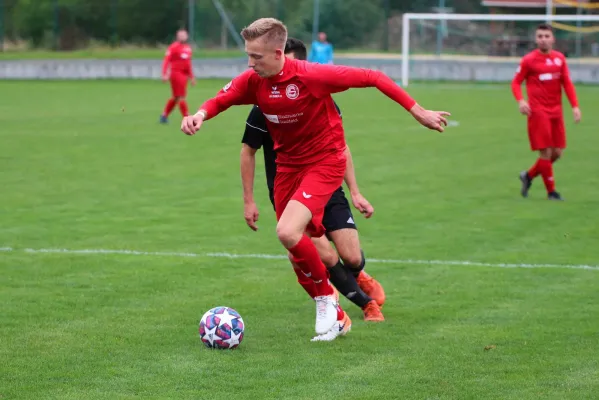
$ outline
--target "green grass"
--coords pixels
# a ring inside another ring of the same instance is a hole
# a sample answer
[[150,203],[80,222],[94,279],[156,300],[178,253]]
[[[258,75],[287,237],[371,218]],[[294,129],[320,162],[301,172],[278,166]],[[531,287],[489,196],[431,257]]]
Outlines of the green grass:
[[[369,263],[366,269],[384,284],[388,298],[384,311],[387,321],[376,326],[362,322],[360,310],[343,300],[354,322],[352,333],[332,343],[312,343],[314,309],[284,260],[236,259],[158,255],[48,254],[26,252],[26,248],[127,249],[153,252],[212,252],[284,254],[276,239],[274,215],[267,198],[260,161],[255,186],[261,214],[258,233],[250,232],[243,219],[238,156],[247,107],[236,107],[211,122],[195,137],[185,137],[178,129],[180,117],[175,113],[167,127],[156,123],[169,90],[161,82],[0,82],[0,246],[15,249],[0,254],[0,399],[206,399],[232,397],[250,399],[595,399],[599,390],[599,333],[598,271],[562,268],[500,268],[443,264],[422,265]],[[506,85],[415,84],[409,91],[428,107],[450,110],[459,125],[439,134],[421,129],[406,113],[374,90],[355,90],[337,95],[363,194],[376,206],[374,219],[358,221],[366,257],[382,259],[463,260],[491,263],[598,264],[599,179],[595,154],[599,117],[591,111],[597,88],[579,87],[579,98],[585,113],[582,125],[574,126],[568,113],[569,148],[555,168],[558,188],[568,201],[560,203],[546,201],[541,181],[535,181],[530,199],[519,198],[517,174],[536,159],[527,146],[525,126]],[[234,306],[246,320],[246,336],[238,351],[209,351],[200,344],[196,327],[203,312],[216,305]],[[202,81],[189,94],[193,109],[226,82]]]

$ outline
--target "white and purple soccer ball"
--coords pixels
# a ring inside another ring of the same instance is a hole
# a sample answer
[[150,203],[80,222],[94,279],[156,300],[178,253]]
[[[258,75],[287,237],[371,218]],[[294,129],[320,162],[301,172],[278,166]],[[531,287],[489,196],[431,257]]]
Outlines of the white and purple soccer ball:
[[238,312],[231,308],[222,306],[213,308],[206,312],[201,319],[199,326],[199,333],[201,340],[208,348],[217,349],[233,349],[239,346],[243,339],[245,326],[242,318]]

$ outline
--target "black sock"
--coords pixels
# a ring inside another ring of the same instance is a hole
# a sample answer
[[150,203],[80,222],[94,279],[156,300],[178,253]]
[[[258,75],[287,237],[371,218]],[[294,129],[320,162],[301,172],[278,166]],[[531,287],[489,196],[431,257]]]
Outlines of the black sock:
[[362,257],[360,265],[355,266],[351,265],[345,265],[345,267],[356,279],[365,267],[366,259],[365,261],[365,256],[363,250],[361,250],[361,255]]
[[328,268],[330,275],[330,281],[339,291],[343,295],[359,307],[362,308],[372,300],[372,299],[361,290],[354,276],[350,273],[347,270],[340,261],[335,266]]

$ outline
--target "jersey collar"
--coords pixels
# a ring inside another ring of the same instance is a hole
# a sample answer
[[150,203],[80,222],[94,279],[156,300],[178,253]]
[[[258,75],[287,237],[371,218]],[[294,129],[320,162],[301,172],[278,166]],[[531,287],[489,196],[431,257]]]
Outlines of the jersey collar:
[[285,61],[283,68],[278,74],[274,76],[269,78],[270,81],[274,83],[285,81],[291,77],[295,67],[294,61],[286,58]]

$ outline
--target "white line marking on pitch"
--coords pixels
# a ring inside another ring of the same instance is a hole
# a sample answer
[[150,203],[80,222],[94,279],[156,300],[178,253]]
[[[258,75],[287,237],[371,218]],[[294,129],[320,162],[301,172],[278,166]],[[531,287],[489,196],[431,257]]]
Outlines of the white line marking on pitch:
[[[35,249],[27,248],[20,250],[9,247],[0,247],[0,252],[15,252],[22,251],[27,253],[66,254],[93,255],[124,255],[157,256],[190,257],[199,258],[199,257],[241,259],[266,259],[284,260],[288,257],[284,255],[260,254],[238,254],[223,252],[195,253],[181,252],[155,252],[131,250],[89,249],[69,249],[49,248]],[[376,263],[406,265],[433,265],[470,266],[500,268],[527,268],[531,269],[538,268],[573,269],[591,270],[595,270],[599,271],[599,266],[593,265],[553,264],[513,263],[493,263],[463,260],[428,260],[406,259],[402,260],[396,259],[384,259],[368,258],[367,262],[372,263]]]

